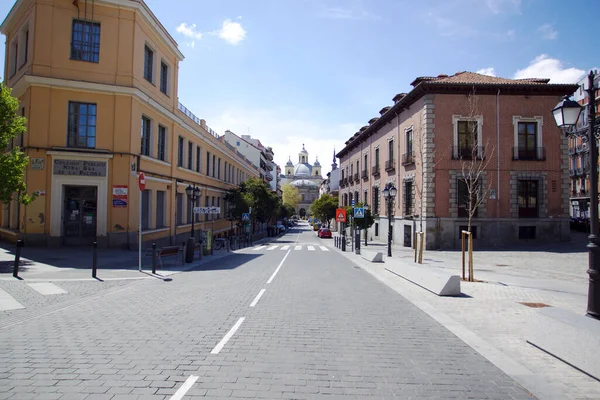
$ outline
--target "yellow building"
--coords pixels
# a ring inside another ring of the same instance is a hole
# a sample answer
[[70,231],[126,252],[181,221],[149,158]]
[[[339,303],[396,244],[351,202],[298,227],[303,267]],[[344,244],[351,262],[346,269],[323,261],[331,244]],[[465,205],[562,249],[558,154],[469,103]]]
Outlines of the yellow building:
[[[40,193],[37,199],[27,207],[4,203],[0,215],[0,236],[6,239],[24,238],[26,242],[53,246],[87,244],[97,239],[99,246],[137,247],[141,200],[143,242],[155,242],[159,245],[182,242],[189,234],[193,217],[197,229],[214,229],[215,234],[229,234],[230,224],[226,219],[225,191],[250,177],[258,176],[258,171],[251,162],[222,140],[198,118],[178,102],[178,65],[183,56],[174,40],[142,0],[18,0],[0,27],[0,32],[6,36],[5,82],[20,101],[22,114],[28,119],[28,131],[14,144],[22,146],[30,161],[26,174],[27,191]],[[185,193],[188,184],[201,187],[200,206],[221,206],[221,215],[193,215],[192,206]],[[137,176],[141,171],[146,175],[146,190],[140,193]]]

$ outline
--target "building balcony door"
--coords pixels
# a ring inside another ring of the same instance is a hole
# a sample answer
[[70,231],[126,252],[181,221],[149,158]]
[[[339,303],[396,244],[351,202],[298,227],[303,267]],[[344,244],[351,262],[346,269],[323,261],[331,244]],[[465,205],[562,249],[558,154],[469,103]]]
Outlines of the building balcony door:
[[97,186],[64,186],[63,230],[63,244],[68,245],[87,245],[93,243],[96,237],[97,229]]

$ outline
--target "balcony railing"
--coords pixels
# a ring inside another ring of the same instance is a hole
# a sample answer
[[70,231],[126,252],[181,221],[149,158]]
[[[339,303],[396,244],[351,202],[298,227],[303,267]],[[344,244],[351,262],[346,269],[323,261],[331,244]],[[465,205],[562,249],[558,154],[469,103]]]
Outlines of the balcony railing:
[[587,190],[581,190],[577,191],[572,191],[571,193],[571,197],[589,197],[590,195],[589,191]]
[[343,181],[344,185],[348,185],[348,178],[347,177],[343,179],[344,183]]
[[358,172],[354,174],[354,181],[357,182],[359,181],[359,174]]
[[375,176],[379,176],[380,174],[380,166],[378,165],[376,165],[372,167],[372,175]]
[[393,159],[389,160],[388,159],[385,163],[385,171],[391,171],[395,170],[395,160]]
[[546,160],[545,147],[531,148],[526,148],[514,147],[513,150],[513,160],[527,160],[542,161]]
[[464,147],[454,146],[453,151],[452,158],[455,160],[472,160],[474,156],[475,158],[480,160],[485,159],[485,147],[481,146],[474,147]]
[[362,179],[367,180],[368,180],[368,172],[366,169],[362,171],[361,175]]
[[178,109],[197,124],[207,131],[212,135],[217,138],[219,138],[219,135],[207,125],[206,124],[202,125],[201,119],[194,115],[190,110],[185,107],[182,103],[178,102]]
[[344,179],[340,179],[339,182],[339,187],[342,188],[344,187]]
[[414,154],[413,152],[409,152],[402,155],[402,165],[406,166],[409,165],[414,164]]
[[347,179],[349,183],[353,183],[353,175],[351,174],[345,179]]

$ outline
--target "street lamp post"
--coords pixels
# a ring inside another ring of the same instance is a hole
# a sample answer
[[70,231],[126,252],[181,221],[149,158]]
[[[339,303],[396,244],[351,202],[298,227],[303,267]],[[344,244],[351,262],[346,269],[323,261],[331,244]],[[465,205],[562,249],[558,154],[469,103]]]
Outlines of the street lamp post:
[[584,109],[580,104],[566,97],[552,110],[557,126],[563,129],[568,137],[580,138],[583,142],[587,142],[590,154],[590,204],[589,208],[590,220],[590,229],[589,242],[587,246],[589,251],[588,268],[589,281],[587,315],[596,319],[600,319],[600,239],[598,229],[598,145],[596,141],[600,133],[600,120],[596,122],[595,113],[596,115],[595,92],[598,88],[593,87],[597,72],[591,71],[589,75],[587,92],[588,100],[587,108],[588,118],[588,125],[580,128],[575,127],[581,113]]
[[[187,196],[192,205],[191,232],[190,237],[188,238],[185,257],[186,263],[192,263],[193,261],[195,244],[194,233],[194,224],[195,216],[193,212],[193,207],[200,198],[201,191],[199,187],[189,185],[185,190]],[[202,252],[202,249],[199,250]]]
[[392,214],[393,204],[397,191],[396,187],[395,187],[392,182],[388,183],[383,191],[383,195],[386,202],[387,209],[388,223],[388,257],[392,256],[391,248],[392,236],[392,225],[391,220],[393,215]]

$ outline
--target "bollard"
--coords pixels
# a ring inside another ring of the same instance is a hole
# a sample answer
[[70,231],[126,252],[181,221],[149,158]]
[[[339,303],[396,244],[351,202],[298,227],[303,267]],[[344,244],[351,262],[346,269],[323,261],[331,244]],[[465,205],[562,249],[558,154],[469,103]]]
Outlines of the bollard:
[[152,246],[152,274],[156,274],[156,243],[153,243]]
[[341,250],[345,252],[346,250],[346,238],[344,234],[341,239]]
[[97,243],[95,240],[93,243],[93,248],[92,273],[92,277],[95,278],[97,277]]
[[18,274],[19,266],[20,261],[21,249],[24,245],[24,244],[23,240],[17,240],[14,264],[13,271],[13,277],[18,278]]

